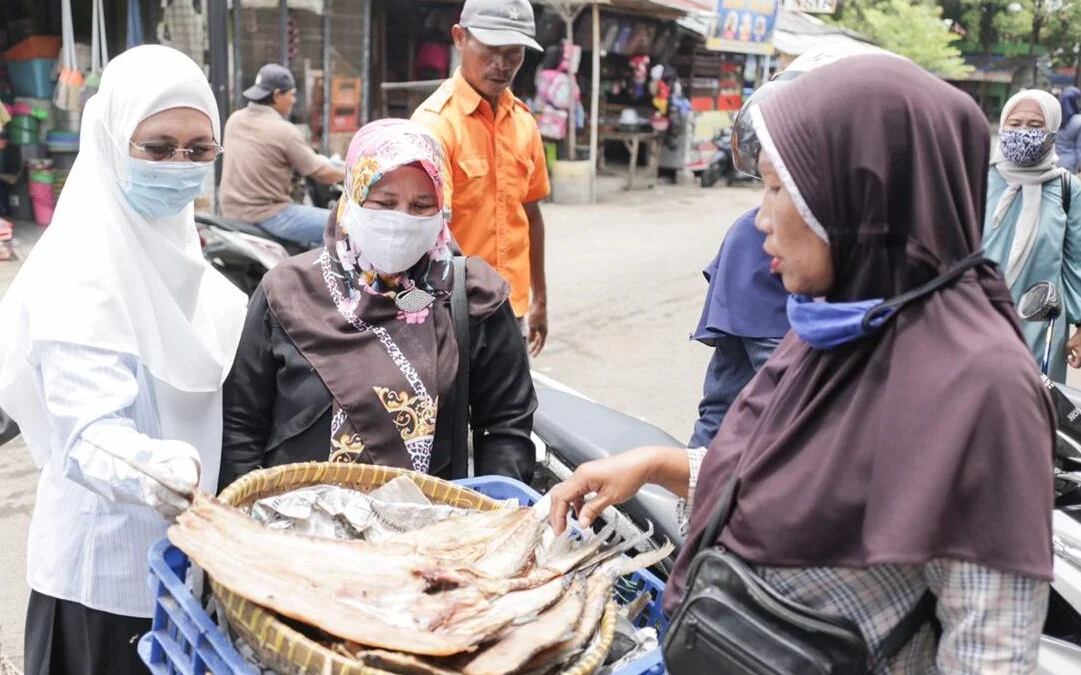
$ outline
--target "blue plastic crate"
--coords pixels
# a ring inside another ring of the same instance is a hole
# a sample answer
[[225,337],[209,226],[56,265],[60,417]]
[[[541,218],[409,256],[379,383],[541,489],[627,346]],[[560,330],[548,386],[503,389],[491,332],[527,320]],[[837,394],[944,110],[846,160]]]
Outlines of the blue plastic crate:
[[[190,563],[186,555],[164,539],[152,547],[148,555],[150,567],[150,585],[155,594],[156,604],[151,631],[139,641],[139,654],[154,675],[257,675],[256,669],[249,665],[196,599],[184,581]],[[540,500],[540,494],[520,482],[501,477],[481,477],[456,482],[498,500],[517,499],[522,506],[529,506]],[[661,601],[664,585],[649,571],[641,571],[632,576],[632,580],[651,593],[653,599],[636,623],[639,627],[651,625],[662,635],[668,624],[661,611]],[[660,675],[664,670],[658,650],[646,655],[618,671],[615,675]]]
[[139,641],[139,654],[154,675],[255,675],[258,671],[246,663],[231,642],[212,620],[183,581],[190,563],[186,555],[164,539],[153,546],[149,552],[150,582],[156,601],[151,631]]
[[54,59],[29,59],[18,61],[9,61],[7,64],[12,86],[16,96],[39,99],[52,99],[54,87],[52,77],[54,65]]

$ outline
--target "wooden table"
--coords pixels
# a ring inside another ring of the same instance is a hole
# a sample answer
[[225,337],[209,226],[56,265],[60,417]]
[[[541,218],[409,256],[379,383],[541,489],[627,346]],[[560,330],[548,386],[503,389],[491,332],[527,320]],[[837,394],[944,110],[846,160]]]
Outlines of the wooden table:
[[[602,148],[598,154],[598,172],[605,172],[607,167],[603,149],[604,145],[610,142],[620,142],[625,146],[630,154],[628,182],[626,189],[651,188],[656,184],[659,170],[659,153],[660,134],[653,132],[602,131],[599,135],[599,142]],[[639,175],[638,157],[639,149],[644,143],[647,148],[647,163],[644,168],[644,175]]]

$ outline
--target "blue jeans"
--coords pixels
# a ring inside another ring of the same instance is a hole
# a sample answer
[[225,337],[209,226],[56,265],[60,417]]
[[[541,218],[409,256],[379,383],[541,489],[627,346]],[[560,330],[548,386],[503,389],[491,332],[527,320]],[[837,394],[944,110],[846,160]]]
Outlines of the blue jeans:
[[728,410],[742,390],[769,358],[782,340],[778,338],[745,338],[726,334],[717,338],[714,353],[708,366],[703,389],[703,398],[699,405],[699,419],[696,423],[689,447],[709,447],[718,431]]
[[322,245],[324,238],[324,233],[329,217],[330,210],[297,204],[289,204],[284,210],[259,224],[263,229],[280,238],[311,248]]

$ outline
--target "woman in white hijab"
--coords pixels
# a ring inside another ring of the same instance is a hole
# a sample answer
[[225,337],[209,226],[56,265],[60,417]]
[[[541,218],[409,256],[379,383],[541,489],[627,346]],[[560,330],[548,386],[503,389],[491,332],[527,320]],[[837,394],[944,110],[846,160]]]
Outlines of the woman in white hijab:
[[[998,263],[1005,275],[1015,302],[1034,282],[1045,281],[1052,282],[1063,296],[1066,315],[1056,323],[1049,376],[1056,381],[1065,382],[1067,359],[1074,368],[1081,366],[1081,331],[1068,340],[1067,325],[1081,324],[1081,183],[1058,166],[1054,149],[1055,135],[1061,125],[1061,105],[1051,94],[1038,90],[1025,90],[1008,100],[1001,116],[999,146],[992,158],[989,179],[984,241],[987,256]],[[1036,359],[1042,362],[1047,332],[1046,323],[1023,323],[1026,340]]]
[[191,208],[221,150],[217,107],[207,80],[196,64],[180,52],[162,46],[143,46],[124,52],[104,69],[99,91],[84,107],[81,148],[51,224],[0,303],[0,406],[18,423],[41,473],[28,543],[28,582],[32,590],[27,619],[25,654],[27,675],[144,673],[133,639],[148,630],[154,602],[146,582],[148,548],[165,534],[168,521],[186,506],[193,489],[215,490],[222,431],[221,386],[230,368],[244,318],[245,298],[203,260]]

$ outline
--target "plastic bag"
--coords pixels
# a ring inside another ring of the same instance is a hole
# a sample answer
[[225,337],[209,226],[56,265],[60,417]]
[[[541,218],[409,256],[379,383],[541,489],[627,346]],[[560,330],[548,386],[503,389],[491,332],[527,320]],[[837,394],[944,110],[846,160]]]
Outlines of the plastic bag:
[[61,0],[62,20],[62,35],[63,45],[60,57],[60,72],[54,95],[54,104],[58,109],[66,111],[73,111],[80,109],[80,97],[85,82],[82,72],[78,69],[75,52],[75,43],[71,5],[71,0]]
[[91,61],[90,70],[80,96],[80,104],[84,105],[97,91],[100,84],[101,73],[108,60],[107,42],[105,22],[103,0],[94,0],[92,15],[92,30]]

